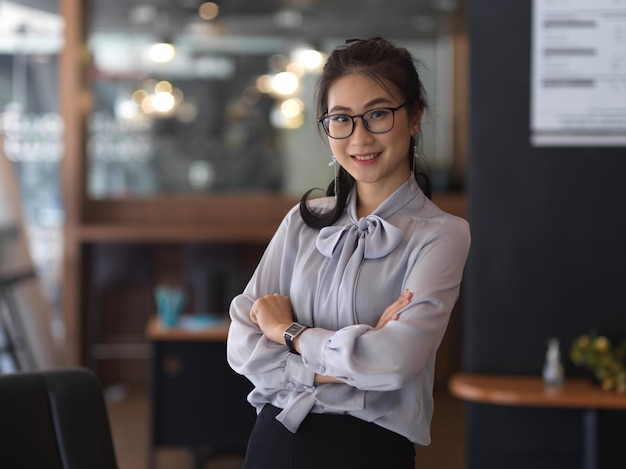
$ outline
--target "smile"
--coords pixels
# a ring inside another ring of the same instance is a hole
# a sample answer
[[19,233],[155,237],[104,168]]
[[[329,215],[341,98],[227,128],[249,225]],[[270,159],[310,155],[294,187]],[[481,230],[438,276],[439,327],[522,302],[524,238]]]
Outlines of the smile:
[[380,156],[381,153],[371,153],[373,154],[359,155],[352,155],[354,156],[352,157],[358,161],[368,161]]

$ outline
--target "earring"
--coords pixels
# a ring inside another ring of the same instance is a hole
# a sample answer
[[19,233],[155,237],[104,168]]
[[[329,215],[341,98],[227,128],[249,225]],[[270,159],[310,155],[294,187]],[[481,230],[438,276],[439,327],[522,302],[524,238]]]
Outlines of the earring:
[[334,192],[335,200],[337,197],[338,188],[339,166],[340,166],[337,161],[335,156],[331,154],[331,161],[329,162],[329,166],[334,166]]
[[419,151],[418,144],[416,140],[413,140],[413,149],[412,154],[410,157],[410,169],[412,173],[415,173],[417,166],[417,162],[419,155]]

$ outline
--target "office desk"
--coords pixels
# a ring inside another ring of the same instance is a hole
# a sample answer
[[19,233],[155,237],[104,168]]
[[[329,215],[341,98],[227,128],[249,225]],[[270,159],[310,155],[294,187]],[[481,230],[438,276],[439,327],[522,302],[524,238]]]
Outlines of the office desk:
[[255,412],[245,399],[253,386],[246,378],[235,373],[226,363],[226,343],[228,324],[194,330],[162,327],[154,316],[147,325],[146,333],[151,343],[152,352],[151,361],[150,423],[148,464],[151,469],[155,468],[156,449],[161,446],[178,446],[190,449],[194,457],[194,467],[200,469],[206,459],[221,453],[234,453],[245,454],[248,436],[255,419]]
[[593,384],[590,380],[581,378],[567,378],[563,386],[559,388],[552,388],[545,386],[540,376],[502,375],[477,375],[460,373],[452,376],[449,386],[452,395],[463,400],[488,404],[499,405],[560,408],[579,408],[583,410],[583,469],[599,469],[599,460],[597,434],[597,410],[626,410],[626,395],[622,395],[608,391],[602,391],[599,386]]

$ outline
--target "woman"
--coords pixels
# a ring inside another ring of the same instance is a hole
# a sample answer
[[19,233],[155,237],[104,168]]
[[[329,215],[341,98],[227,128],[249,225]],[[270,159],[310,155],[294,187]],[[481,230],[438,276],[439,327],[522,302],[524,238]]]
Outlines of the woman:
[[411,53],[380,38],[350,42],[331,53],[318,83],[316,96],[321,125],[326,134],[338,171],[326,197],[309,200],[308,194],[284,218],[243,294],[233,299],[230,312],[232,320],[228,341],[228,361],[235,371],[248,377],[255,386],[248,399],[259,415],[251,434],[244,468],[325,468],[414,468],[415,445],[429,445],[435,356],[459,291],[470,242],[468,223],[442,211],[429,200],[427,180],[416,170],[416,139],[426,105],[421,82]]

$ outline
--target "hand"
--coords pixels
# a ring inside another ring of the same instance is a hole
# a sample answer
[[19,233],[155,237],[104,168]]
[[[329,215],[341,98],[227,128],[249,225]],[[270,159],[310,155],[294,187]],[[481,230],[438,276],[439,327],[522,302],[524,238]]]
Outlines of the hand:
[[316,373],[315,375],[314,382],[316,384],[325,384],[334,383],[345,384],[345,382],[338,379],[330,376],[322,375]]
[[390,321],[399,319],[398,312],[411,302],[413,295],[407,288],[400,296],[397,300],[385,309],[374,330],[379,330]]
[[285,345],[283,333],[293,321],[293,312],[290,297],[274,294],[263,296],[255,301],[250,312],[250,317],[253,322],[258,325],[267,338],[273,341]]
[[[374,330],[380,329],[391,320],[397,320],[399,317],[398,312],[410,303],[413,295],[407,288],[400,296],[397,300],[385,309]],[[334,377],[316,374],[314,381],[316,384],[337,383],[345,384],[344,382]]]

